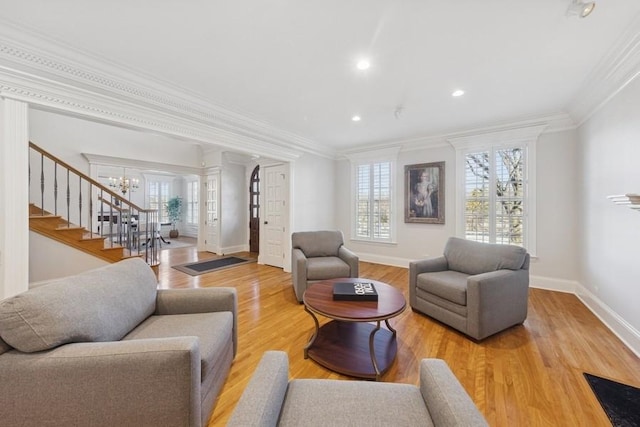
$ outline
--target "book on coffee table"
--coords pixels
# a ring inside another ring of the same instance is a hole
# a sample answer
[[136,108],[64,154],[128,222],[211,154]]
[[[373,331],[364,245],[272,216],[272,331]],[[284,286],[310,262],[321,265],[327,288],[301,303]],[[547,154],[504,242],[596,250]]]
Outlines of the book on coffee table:
[[373,283],[364,281],[360,282],[338,282],[333,285],[333,300],[354,301],[378,301],[378,294]]

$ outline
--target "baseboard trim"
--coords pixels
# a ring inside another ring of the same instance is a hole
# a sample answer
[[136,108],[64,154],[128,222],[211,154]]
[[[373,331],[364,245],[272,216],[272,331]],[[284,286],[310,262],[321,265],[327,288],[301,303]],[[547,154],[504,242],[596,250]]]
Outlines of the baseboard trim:
[[622,318],[607,305],[583,286],[579,284],[575,293],[585,306],[592,312],[633,352],[636,356],[640,358],[640,332]]
[[232,246],[221,248],[220,247],[218,255],[223,255],[235,253],[240,252],[248,252],[249,250],[249,246],[247,245],[235,245],[237,246]]
[[410,260],[404,258],[390,257],[376,254],[358,253],[359,260],[363,262],[370,262],[370,263],[386,265],[404,268],[408,268]]
[[571,293],[577,296],[584,305],[636,355],[640,358],[640,333],[631,325],[622,318],[606,304],[581,284],[575,281],[538,276],[530,276],[530,287],[560,292]]
[[552,278],[541,276],[530,276],[530,287],[561,292],[567,293],[571,293],[575,294],[576,290],[579,285],[579,282],[563,279]]
[[[534,288],[566,293],[570,293],[576,295],[584,305],[638,357],[640,357],[640,332],[622,318],[596,296],[589,291],[577,281],[539,276],[532,276],[530,278],[530,287]],[[360,261],[394,266],[399,267],[408,268],[410,260],[399,258],[390,257],[373,254],[366,254],[358,253]]]

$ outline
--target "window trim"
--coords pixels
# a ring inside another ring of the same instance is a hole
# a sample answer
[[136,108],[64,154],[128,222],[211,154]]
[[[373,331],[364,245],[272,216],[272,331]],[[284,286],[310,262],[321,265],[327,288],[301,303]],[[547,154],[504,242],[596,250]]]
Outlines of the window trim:
[[[185,226],[198,226],[199,222],[200,212],[199,214],[200,204],[200,185],[198,179],[192,179],[186,181],[186,192],[185,203],[186,207],[185,211]],[[194,215],[197,217],[195,222],[190,221],[189,212],[189,205],[196,205],[191,207],[192,216]],[[194,195],[197,197],[197,201],[195,202],[191,199]],[[197,187],[194,192],[193,188],[194,184]],[[191,192],[189,189],[190,185],[192,188]]]
[[[350,193],[350,239],[354,241],[381,244],[396,244],[398,212],[396,204],[398,179],[396,179],[397,163],[397,158],[400,147],[393,147],[385,149],[351,154],[347,156],[350,161],[351,174]],[[358,179],[357,175],[358,167],[365,165],[371,165],[375,163],[390,163],[390,169],[389,173],[390,181],[389,185],[390,193],[390,207],[389,238],[362,237],[357,235],[357,210],[356,206],[357,198],[357,189]]]
[[547,125],[538,125],[463,137],[449,139],[448,141],[456,150],[456,198],[457,203],[456,212],[456,236],[464,238],[465,222],[465,158],[468,153],[484,150],[519,147],[525,148],[524,191],[524,215],[527,221],[523,245],[531,256],[535,256],[537,251],[536,184],[536,159],[537,143],[539,136]]
[[164,218],[166,221],[163,220],[163,210],[166,214],[166,206],[162,204],[161,191],[162,184],[166,184],[168,188],[167,191],[167,200],[163,203],[167,204],[166,203],[173,195],[172,189],[173,187],[173,178],[162,176],[155,175],[151,175],[146,178],[146,196],[145,205],[149,209],[153,209],[151,206],[151,184],[158,184],[158,188],[160,193],[158,195],[159,200],[158,201],[159,205],[158,210],[158,216],[160,224],[169,224],[168,216]]

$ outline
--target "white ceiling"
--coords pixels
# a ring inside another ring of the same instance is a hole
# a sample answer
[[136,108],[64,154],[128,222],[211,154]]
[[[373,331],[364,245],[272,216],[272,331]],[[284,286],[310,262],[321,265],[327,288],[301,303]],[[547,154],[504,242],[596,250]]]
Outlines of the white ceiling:
[[[592,73],[613,46],[639,22],[640,0],[599,0],[594,13],[584,20],[565,16],[570,0],[314,0],[200,0],[180,1],[158,0],[114,0],[101,2],[82,0],[0,0],[0,18],[37,32],[53,40],[190,92],[212,103],[337,150],[434,135],[567,112]],[[372,66],[368,71],[358,71],[354,64],[363,56],[370,57]],[[466,91],[465,97],[453,98],[451,92],[459,87]],[[350,121],[354,113],[363,117],[359,123]],[[397,118],[394,111],[402,105],[402,114]]]

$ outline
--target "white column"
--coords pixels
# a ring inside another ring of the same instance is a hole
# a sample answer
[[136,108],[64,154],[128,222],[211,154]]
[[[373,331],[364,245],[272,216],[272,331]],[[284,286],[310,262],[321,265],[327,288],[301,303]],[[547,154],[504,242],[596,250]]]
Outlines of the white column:
[[0,300],[27,290],[29,281],[29,232],[28,215],[29,210],[28,161],[29,155],[28,140],[28,103],[4,98],[0,98]]

